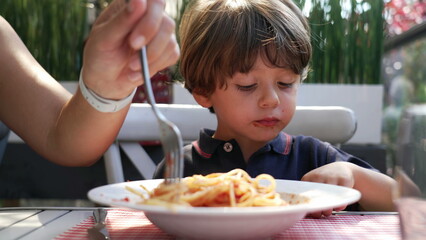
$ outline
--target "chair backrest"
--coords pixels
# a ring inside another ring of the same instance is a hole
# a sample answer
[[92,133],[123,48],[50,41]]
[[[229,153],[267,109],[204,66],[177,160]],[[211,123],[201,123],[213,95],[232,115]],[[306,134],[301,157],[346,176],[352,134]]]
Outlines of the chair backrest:
[[[140,103],[132,105],[121,129],[117,137],[117,142],[111,145],[111,146],[104,155],[108,183],[124,182],[124,177],[119,148],[121,148],[146,180],[152,178],[156,165],[138,142],[143,141],[159,141],[159,130],[157,121],[149,105]],[[291,122],[284,130],[287,133],[294,135],[301,135],[312,136],[329,143],[337,146],[349,140],[354,134],[356,130],[356,120],[353,110],[344,107],[334,106],[298,106]],[[180,130],[185,144],[198,139],[200,128],[206,128],[215,129],[217,124],[215,115],[209,112],[208,110],[197,105],[181,104],[158,104],[160,111],[171,121],[175,123]]]

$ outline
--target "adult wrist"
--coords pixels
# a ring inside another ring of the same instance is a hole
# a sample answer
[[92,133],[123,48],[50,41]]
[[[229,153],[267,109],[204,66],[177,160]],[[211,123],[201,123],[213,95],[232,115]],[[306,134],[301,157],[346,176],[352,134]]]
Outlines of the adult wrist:
[[115,112],[119,111],[129,104],[131,103],[136,91],[136,87],[130,95],[122,99],[118,100],[114,100],[105,98],[101,96],[100,96],[86,86],[83,79],[82,75],[82,71],[80,72],[79,83],[79,89],[83,96],[90,105],[98,111],[107,113],[108,112]]

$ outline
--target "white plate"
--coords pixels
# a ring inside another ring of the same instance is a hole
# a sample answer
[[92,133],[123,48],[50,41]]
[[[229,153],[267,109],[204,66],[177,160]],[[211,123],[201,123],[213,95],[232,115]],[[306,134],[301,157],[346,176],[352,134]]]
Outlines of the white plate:
[[148,189],[153,189],[164,180],[141,180],[114,184],[98,187],[89,191],[88,198],[96,203],[115,207],[124,207],[143,211],[149,220],[163,231],[182,238],[197,239],[256,239],[267,238],[284,231],[301,219],[308,213],[329,209],[353,203],[359,200],[361,195],[359,191],[349,188],[332,185],[299,181],[281,180],[276,180],[276,191],[282,194],[285,200],[290,200],[294,203],[300,203],[281,207],[254,207],[236,208],[214,207],[179,207],[171,209],[166,207],[140,204],[141,198],[125,190],[125,185],[143,191],[139,186],[143,185]]

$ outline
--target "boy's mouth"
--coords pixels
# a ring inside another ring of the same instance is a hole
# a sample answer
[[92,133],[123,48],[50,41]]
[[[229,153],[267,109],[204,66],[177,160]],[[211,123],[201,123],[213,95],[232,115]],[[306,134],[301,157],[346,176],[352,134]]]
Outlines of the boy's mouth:
[[257,126],[272,127],[276,125],[279,121],[279,119],[275,118],[266,118],[259,120],[255,121],[255,125]]

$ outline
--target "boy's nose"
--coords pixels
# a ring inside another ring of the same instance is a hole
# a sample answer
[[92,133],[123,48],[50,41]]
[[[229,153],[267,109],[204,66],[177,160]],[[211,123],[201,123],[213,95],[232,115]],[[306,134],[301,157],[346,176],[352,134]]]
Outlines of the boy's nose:
[[262,95],[259,101],[259,103],[260,107],[264,108],[268,108],[275,107],[279,104],[279,97],[275,89],[271,88],[272,89],[265,89],[262,93]]

